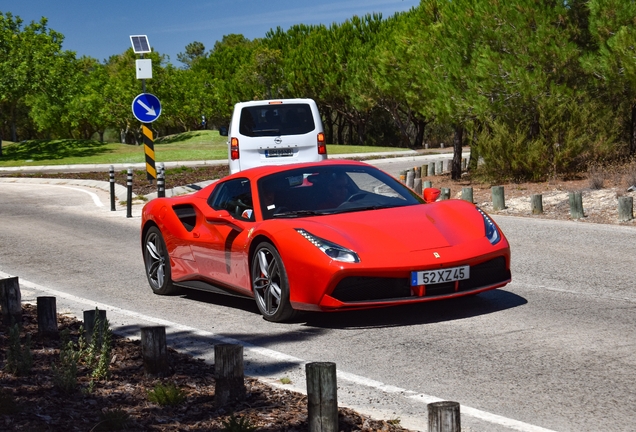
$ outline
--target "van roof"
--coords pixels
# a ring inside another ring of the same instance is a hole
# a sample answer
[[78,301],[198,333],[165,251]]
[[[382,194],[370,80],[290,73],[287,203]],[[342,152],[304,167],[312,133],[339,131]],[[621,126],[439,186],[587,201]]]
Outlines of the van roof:
[[293,99],[280,99],[260,100],[248,101],[244,102],[240,102],[236,104],[237,107],[252,106],[256,106],[274,104],[281,104],[300,103],[304,103],[315,104],[315,100],[308,98],[295,98]]

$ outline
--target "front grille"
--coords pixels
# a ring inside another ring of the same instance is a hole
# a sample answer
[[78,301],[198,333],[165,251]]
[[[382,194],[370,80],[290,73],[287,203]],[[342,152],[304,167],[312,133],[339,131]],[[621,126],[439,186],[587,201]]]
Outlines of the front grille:
[[511,272],[506,267],[505,257],[499,257],[475,266],[471,266],[470,273],[470,279],[459,281],[459,291],[467,291],[476,289],[490,285],[496,284],[511,279]]
[[349,277],[344,279],[340,282],[332,293],[332,297],[344,302],[365,301],[380,300],[392,298],[410,297],[411,293],[410,283],[409,279],[400,278],[362,277]]
[[[358,302],[413,298],[409,278],[358,277],[349,277],[343,279],[335,288],[331,296],[336,299],[343,302]],[[462,292],[475,290],[509,280],[511,276],[510,272],[506,267],[505,257],[499,257],[478,265],[471,266],[470,273],[470,279],[459,281],[457,291]],[[456,293],[456,282],[436,284],[426,286],[426,297],[431,297]]]

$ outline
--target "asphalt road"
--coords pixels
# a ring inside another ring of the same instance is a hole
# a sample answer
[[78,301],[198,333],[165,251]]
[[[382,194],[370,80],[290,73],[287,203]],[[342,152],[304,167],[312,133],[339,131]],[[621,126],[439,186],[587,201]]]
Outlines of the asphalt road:
[[246,372],[274,383],[284,376],[292,379],[291,389],[304,389],[303,363],[313,361],[332,361],[338,365],[339,402],[381,418],[400,419],[403,426],[426,431],[426,403],[441,399],[461,402],[464,431],[631,431],[636,397],[632,384],[636,381],[636,293],[633,274],[636,267],[636,232],[633,228],[507,217],[495,217],[513,246],[513,282],[505,288],[464,299],[397,308],[348,313],[308,315],[293,324],[272,324],[261,319],[252,301],[194,292],[175,297],[153,296],[143,274],[139,235],[139,208],[135,207],[132,218],[126,218],[124,208],[111,213],[106,193],[77,187],[0,183],[0,277],[19,276],[24,300],[34,300],[39,295],[56,295],[59,312],[80,313],[98,306],[107,310],[111,325],[117,332],[134,336],[143,325],[167,325],[170,345],[211,360],[214,343],[238,341],[246,346]]

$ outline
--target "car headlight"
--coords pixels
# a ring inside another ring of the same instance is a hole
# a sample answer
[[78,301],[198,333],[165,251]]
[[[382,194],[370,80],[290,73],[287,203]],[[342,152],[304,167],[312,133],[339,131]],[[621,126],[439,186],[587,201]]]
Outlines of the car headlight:
[[484,212],[479,208],[477,208],[483,218],[485,226],[485,230],[486,236],[490,243],[493,245],[497,244],[501,240],[501,236],[496,226],[490,217]]
[[297,228],[296,231],[318,248],[329,257],[337,261],[352,263],[359,263],[359,256],[353,251],[329,241],[316,236],[306,231],[306,230]]

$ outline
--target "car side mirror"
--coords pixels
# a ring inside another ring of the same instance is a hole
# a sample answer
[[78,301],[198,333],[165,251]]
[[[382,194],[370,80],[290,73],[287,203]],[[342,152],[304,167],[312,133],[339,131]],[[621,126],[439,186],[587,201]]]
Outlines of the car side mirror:
[[230,213],[226,210],[219,210],[204,214],[206,222],[215,225],[225,225],[230,227],[234,230],[241,232],[245,229],[244,225],[239,221],[232,217]]
[[222,126],[219,128],[219,132],[220,136],[228,136],[228,128],[224,126]]
[[426,203],[431,203],[436,201],[439,197],[441,193],[441,190],[436,188],[425,188],[423,192],[423,198]]

